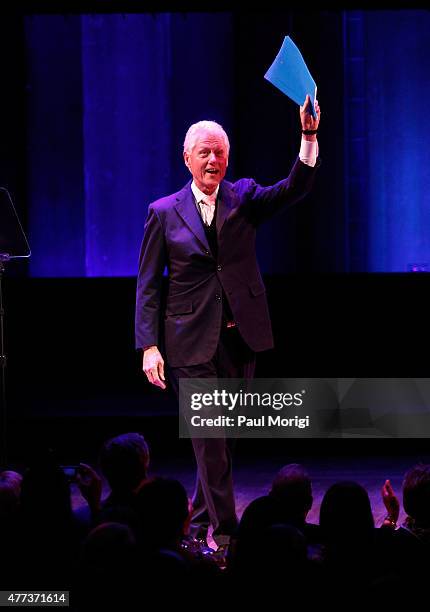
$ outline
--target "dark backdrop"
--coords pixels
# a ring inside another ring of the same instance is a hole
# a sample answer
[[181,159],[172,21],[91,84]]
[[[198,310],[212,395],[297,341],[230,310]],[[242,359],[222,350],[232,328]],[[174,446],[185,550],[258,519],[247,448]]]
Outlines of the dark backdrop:
[[426,140],[430,118],[423,108],[430,93],[428,71],[430,14],[429,10],[307,10],[270,8],[257,11],[227,9],[216,12],[126,12],[85,12],[81,7],[67,13],[45,14],[32,10],[2,15],[1,60],[3,94],[0,101],[0,123],[3,135],[0,150],[0,183],[9,188],[24,219],[33,252],[29,267],[20,270],[34,277],[133,276],[147,208],[150,201],[180,188],[189,177],[182,161],[181,147],[188,124],[205,117],[220,121],[230,133],[232,148],[228,179],[250,176],[265,185],[284,177],[299,149],[298,108],[263,78],[287,33],[297,42],[316,81],[323,114],[319,139],[323,164],[312,195],[261,230],[257,249],[264,274],[299,272],[404,272],[430,269],[429,207],[430,155]]
[[252,176],[265,185],[282,177],[296,155],[300,140],[296,106],[262,78],[287,33],[296,41],[318,83],[323,116],[319,138],[323,163],[314,191],[305,201],[262,229],[258,246],[272,313],[277,348],[259,357],[258,376],[360,377],[427,376],[427,361],[420,356],[429,343],[427,330],[428,274],[399,274],[415,268],[427,271],[428,253],[428,114],[419,110],[428,98],[427,44],[429,11],[290,11],[275,9],[257,12],[179,13],[81,15],[71,8],[67,15],[22,11],[2,15],[0,46],[3,92],[0,98],[0,184],[9,187],[33,248],[32,264],[10,263],[5,282],[7,370],[10,414],[17,427],[28,418],[129,416],[175,414],[173,398],[150,387],[141,375],[139,357],[133,349],[134,277],[137,253],[149,201],[181,186],[188,178],[181,159],[181,145],[187,125],[205,116],[222,122],[230,134],[232,149],[229,177]]

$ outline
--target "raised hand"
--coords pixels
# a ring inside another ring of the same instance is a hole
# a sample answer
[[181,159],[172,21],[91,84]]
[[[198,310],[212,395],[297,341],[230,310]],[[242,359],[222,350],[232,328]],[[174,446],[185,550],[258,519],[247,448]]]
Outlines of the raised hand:
[[311,103],[309,94],[307,94],[303,106],[300,106],[300,115],[302,127],[303,130],[317,130],[319,125],[320,119],[320,109],[317,99],[314,104],[317,117],[315,120],[313,116],[311,110]]

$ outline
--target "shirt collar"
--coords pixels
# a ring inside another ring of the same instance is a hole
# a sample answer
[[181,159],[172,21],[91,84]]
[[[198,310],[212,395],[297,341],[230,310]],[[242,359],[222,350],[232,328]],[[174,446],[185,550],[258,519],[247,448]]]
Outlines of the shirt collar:
[[219,183],[215,191],[210,195],[205,194],[198,188],[193,180],[191,184],[191,189],[196,199],[197,203],[198,203],[202,200],[204,200],[211,203],[215,205],[215,204],[219,189]]

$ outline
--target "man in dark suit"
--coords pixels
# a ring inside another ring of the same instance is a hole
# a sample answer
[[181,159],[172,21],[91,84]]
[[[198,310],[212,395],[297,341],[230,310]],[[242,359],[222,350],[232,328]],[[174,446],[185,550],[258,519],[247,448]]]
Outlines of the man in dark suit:
[[[211,121],[203,121],[189,127],[184,144],[184,160],[193,178],[181,191],[150,204],[140,253],[136,305],[136,347],[143,350],[143,370],[151,384],[166,388],[163,353],[166,357],[171,383],[177,394],[179,378],[252,378],[255,366],[255,353],[272,348],[273,340],[265,289],[256,258],[255,240],[257,226],[283,208],[303,198],[310,189],[316,172],[318,149],[316,137],[321,111],[316,103],[316,120],[310,112],[310,101],[308,96],[300,110],[302,142],[299,156],[288,177],[269,187],[262,187],[252,179],[241,179],[233,183],[224,180],[228,163],[229,143],[227,135],[220,125]],[[213,528],[213,538],[220,547],[227,544],[237,525],[232,479],[230,448],[224,439],[192,439],[198,470],[196,488],[193,500],[194,522],[201,531],[195,535],[204,536],[210,523]],[[168,285],[166,303],[162,302],[161,293],[163,273],[167,265]]]

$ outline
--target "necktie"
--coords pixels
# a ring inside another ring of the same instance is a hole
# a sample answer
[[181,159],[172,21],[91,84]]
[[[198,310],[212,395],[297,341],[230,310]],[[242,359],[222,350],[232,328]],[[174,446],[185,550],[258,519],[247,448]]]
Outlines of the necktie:
[[215,202],[210,201],[209,198],[200,200],[200,207],[202,214],[203,221],[207,225],[211,224],[213,219],[215,208]]

